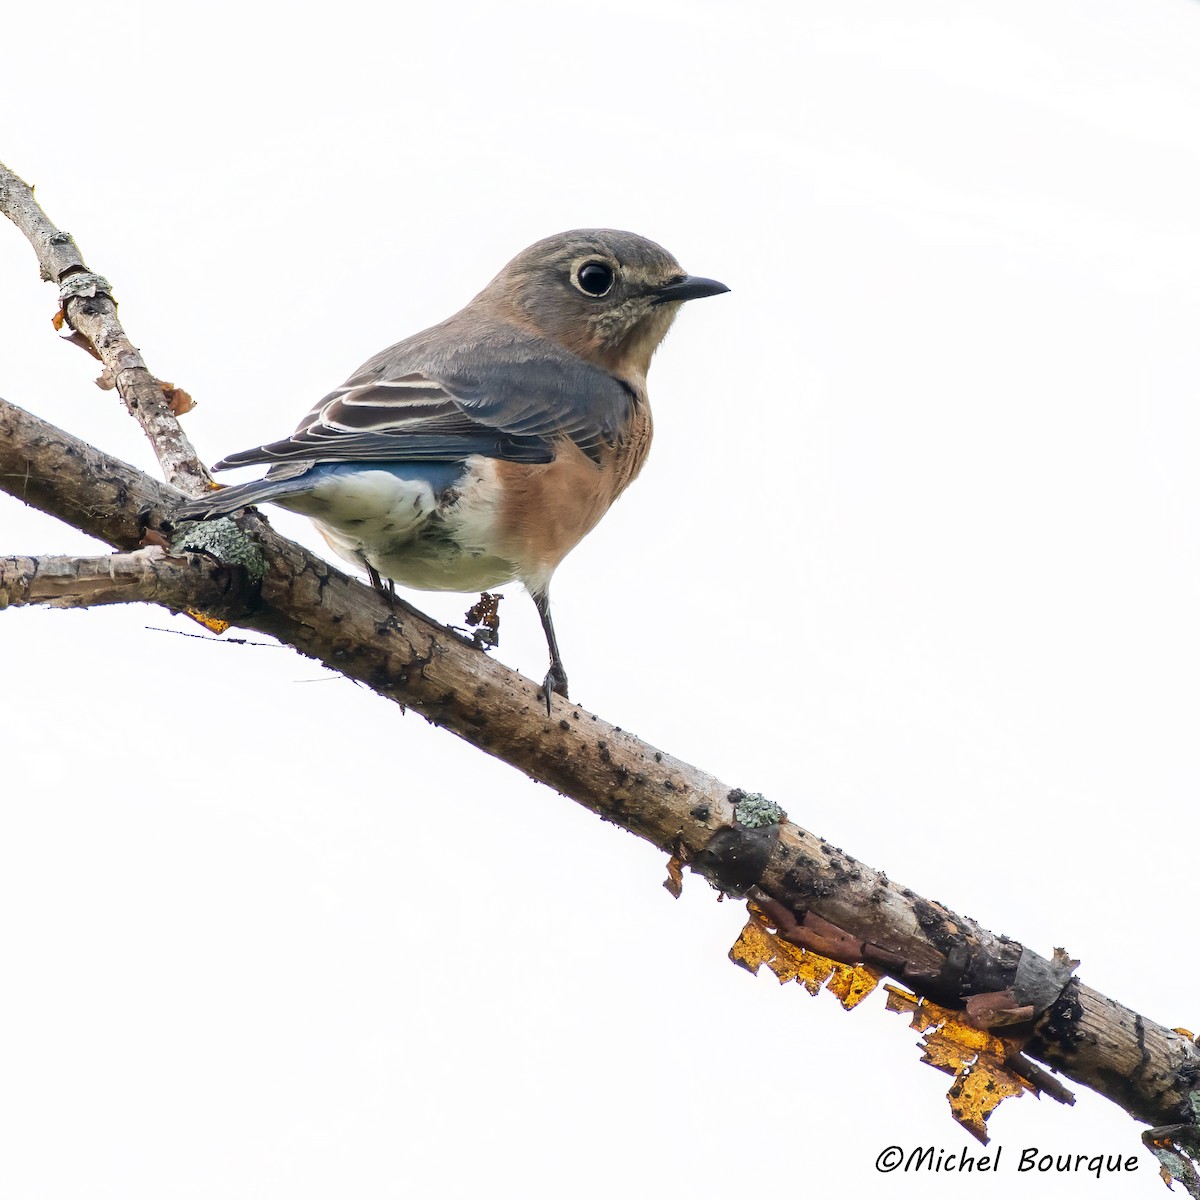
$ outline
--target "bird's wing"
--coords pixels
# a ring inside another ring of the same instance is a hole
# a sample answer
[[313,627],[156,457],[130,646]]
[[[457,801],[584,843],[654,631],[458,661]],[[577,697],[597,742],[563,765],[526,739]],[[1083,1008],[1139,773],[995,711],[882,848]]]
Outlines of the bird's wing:
[[469,340],[455,337],[449,323],[382,351],[312,409],[289,438],[228,456],[215,466],[222,469],[260,463],[274,464],[359,461],[455,461],[477,454],[524,463],[550,462],[555,441],[566,436],[595,460],[603,447],[618,442],[636,403],[636,395],[627,384],[547,340],[507,327],[488,327]]

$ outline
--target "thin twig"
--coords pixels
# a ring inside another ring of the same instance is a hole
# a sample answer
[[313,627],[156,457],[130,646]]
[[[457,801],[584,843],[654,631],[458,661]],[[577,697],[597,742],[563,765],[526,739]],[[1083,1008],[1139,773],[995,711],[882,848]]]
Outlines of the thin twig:
[[94,354],[104,364],[106,380],[110,376],[130,414],[139,422],[154,448],[166,480],[189,495],[200,495],[213,482],[171,409],[171,399],[178,395],[172,385],[162,383],[149,372],[137,348],[131,342],[117,317],[117,307],[108,280],[89,271],[71,235],[55,227],[37,202],[30,187],[0,162],[0,211],[24,233],[37,255],[43,279],[58,285],[60,309],[74,334],[72,339]]
[[146,631],[157,632],[197,640],[201,640],[207,643],[222,646],[245,646],[259,648],[285,649],[274,642],[268,642],[254,641],[249,639],[220,635],[191,633],[184,630],[167,629],[163,627],[145,626]]

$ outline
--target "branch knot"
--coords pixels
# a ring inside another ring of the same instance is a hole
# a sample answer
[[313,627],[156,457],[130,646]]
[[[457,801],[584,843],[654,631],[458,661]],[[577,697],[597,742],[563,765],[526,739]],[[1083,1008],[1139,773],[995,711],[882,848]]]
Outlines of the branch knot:
[[60,303],[64,308],[71,299],[84,298],[106,297],[114,302],[111,285],[104,277],[89,271],[82,271],[70,275],[61,280],[59,292]]

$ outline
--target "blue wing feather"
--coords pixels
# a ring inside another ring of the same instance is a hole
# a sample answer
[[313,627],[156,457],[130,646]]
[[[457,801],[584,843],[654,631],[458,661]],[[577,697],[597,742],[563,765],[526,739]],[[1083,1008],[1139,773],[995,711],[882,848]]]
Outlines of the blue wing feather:
[[229,456],[215,466],[222,469],[258,463],[460,461],[473,454],[527,463],[550,462],[556,441],[566,436],[593,459],[619,439],[637,400],[629,385],[548,340],[506,324],[474,325],[465,338],[461,313],[442,325],[399,343],[372,357],[343,385],[316,404],[290,437]]

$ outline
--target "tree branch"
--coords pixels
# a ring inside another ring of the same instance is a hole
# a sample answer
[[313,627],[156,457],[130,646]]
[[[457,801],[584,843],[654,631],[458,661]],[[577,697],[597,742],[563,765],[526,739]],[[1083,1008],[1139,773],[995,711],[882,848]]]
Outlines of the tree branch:
[[[390,606],[373,591],[276,533],[253,509],[234,520],[172,526],[181,494],[8,403],[0,400],[0,489],[118,548],[116,556],[0,559],[0,607],[30,604],[71,607],[142,601],[216,618],[267,634],[429,719],[645,839],[669,855],[669,887],[676,890],[685,863],[724,892],[751,897],[755,924],[777,929],[775,947],[787,945],[896,979],[974,1030],[995,1031],[991,1053],[1017,1084],[1070,1102],[1069,1092],[1027,1058],[1032,1056],[1110,1098],[1137,1119],[1153,1124],[1147,1143],[1188,1187],[1186,1155],[1200,1128],[1200,1053],[1189,1037],[1149,1021],[1070,976],[1074,966],[1061,951],[1050,960],[904,888],[788,820],[777,804],[733,788],[556,697],[548,718],[537,685],[490,659],[464,639],[398,600]],[[168,481],[191,495],[210,484],[165,395],[120,326],[108,282],[89,271],[72,239],[49,221],[24,183],[0,164],[0,206],[33,244],[44,278],[59,284],[63,312],[78,341],[98,356],[155,448]]]
[[174,588],[195,571],[194,593],[171,592],[167,607],[193,607],[275,637],[476,745],[659,847],[725,892],[753,895],[783,938],[890,975],[929,999],[959,1011],[974,996],[981,1024],[1016,1022],[1006,1029],[1025,1052],[1113,1100],[1133,1116],[1154,1126],[1197,1125],[1200,1054],[1188,1037],[1152,1022],[1072,978],[1064,955],[1049,960],[902,886],[786,819],[777,805],[728,786],[557,697],[549,719],[535,686],[400,601],[392,609],[373,591],[276,533],[253,511],[238,520],[170,528],[178,493],[14,406],[0,400],[0,488],[125,551],[136,548],[148,527],[172,538],[171,556],[188,558],[193,567],[165,569]]
[[79,342],[102,362],[131,415],[139,422],[154,448],[166,479],[187,493],[199,494],[212,484],[211,475],[199,460],[167,397],[178,395],[171,384],[163,384],[150,373],[136,347],[132,344],[117,317],[117,307],[107,280],[89,271],[71,235],[55,227],[38,204],[30,187],[0,162],[0,210],[27,236],[37,256],[43,279],[59,286],[60,309]]
[[225,571],[217,564],[171,559],[159,545],[130,553],[90,557],[58,556],[0,558],[0,608],[39,605],[56,608],[85,608],[103,605],[142,602],[155,603],[176,612],[221,606],[228,589],[221,576]]

